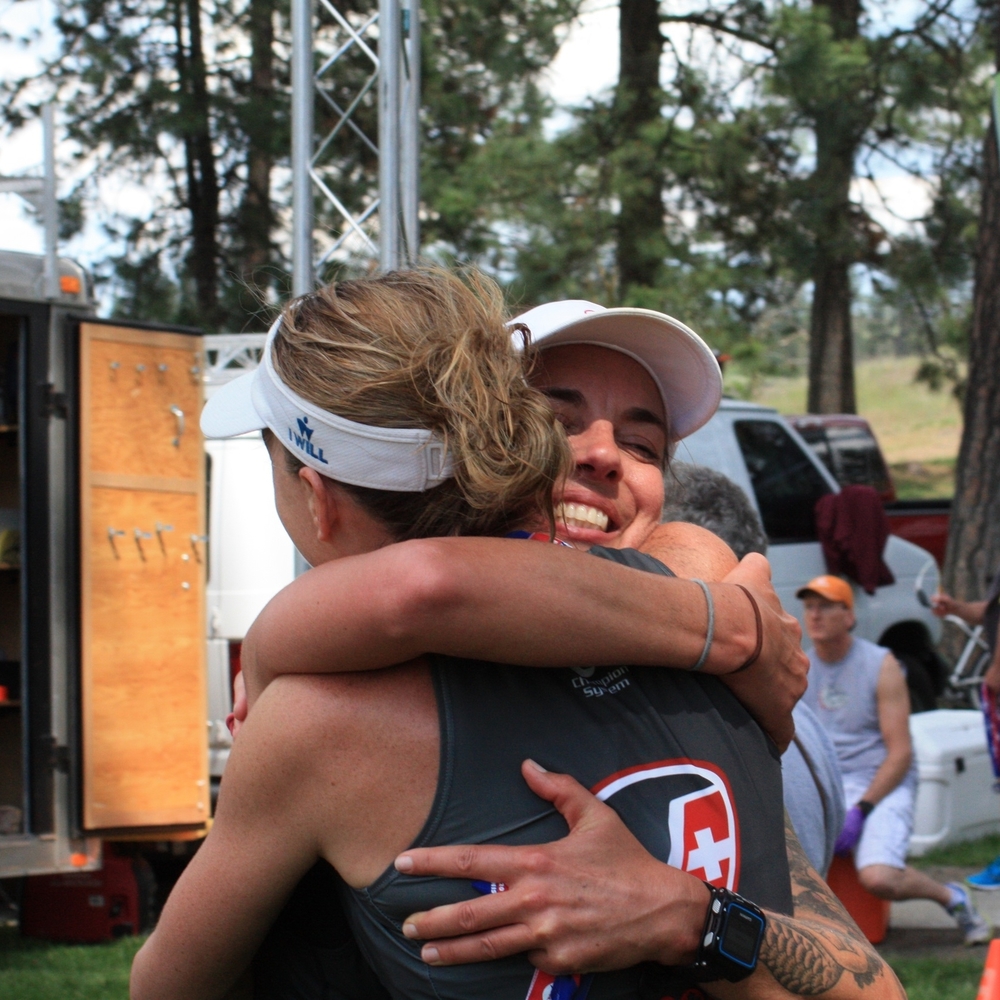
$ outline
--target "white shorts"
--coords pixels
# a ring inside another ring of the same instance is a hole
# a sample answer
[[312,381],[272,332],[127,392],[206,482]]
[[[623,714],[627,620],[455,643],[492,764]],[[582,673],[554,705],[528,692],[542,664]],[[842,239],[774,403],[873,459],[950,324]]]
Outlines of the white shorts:
[[[854,851],[855,867],[859,870],[868,866],[878,864],[900,869],[905,868],[909,840],[912,832],[915,797],[915,790],[909,781],[905,781],[876,805],[865,822],[860,839]],[[868,778],[856,778],[845,774],[843,781],[845,799],[848,809],[852,808],[862,797],[870,782]]]

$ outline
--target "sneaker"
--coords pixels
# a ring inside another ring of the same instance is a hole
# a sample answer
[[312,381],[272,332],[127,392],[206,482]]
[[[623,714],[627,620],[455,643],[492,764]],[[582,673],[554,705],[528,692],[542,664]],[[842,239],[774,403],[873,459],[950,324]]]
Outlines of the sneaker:
[[1000,857],[998,857],[981,871],[967,877],[964,882],[974,889],[986,891],[1000,890]]
[[948,912],[956,921],[964,935],[964,943],[968,946],[986,943],[991,940],[993,933],[993,928],[977,911],[965,889],[957,883],[946,883],[947,887],[961,897],[960,901],[948,908]]

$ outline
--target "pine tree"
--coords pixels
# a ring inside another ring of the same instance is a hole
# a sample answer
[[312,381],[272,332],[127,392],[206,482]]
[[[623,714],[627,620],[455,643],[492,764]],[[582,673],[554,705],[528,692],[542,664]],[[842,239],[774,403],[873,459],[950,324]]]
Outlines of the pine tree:
[[[94,205],[100,180],[128,176],[157,196],[157,206],[147,219],[122,219],[113,223],[126,251],[107,264],[118,295],[117,309],[138,318],[182,321],[211,330],[245,328],[265,295],[275,298],[287,291],[288,260],[283,259],[278,221],[287,210],[289,191],[275,185],[276,167],[287,167],[289,151],[288,12],[286,0],[87,0],[81,5],[60,0],[56,24],[63,42],[59,54],[36,76],[10,82],[1,88],[6,123],[13,128],[35,113],[40,95],[55,91],[66,129],[95,167],[83,201]],[[484,226],[481,211],[452,180],[494,132],[538,102],[537,77],[558,49],[560,28],[574,18],[581,0],[432,0],[424,5],[423,197],[426,241],[464,258],[482,250]],[[334,158],[336,192],[355,211],[378,191],[375,152],[361,145]],[[333,96],[352,95],[369,68],[347,58]],[[359,122],[369,135],[377,135],[373,95],[358,108]],[[317,102],[317,132],[337,120],[328,102]],[[371,0],[360,0],[350,8],[351,17],[364,18],[378,6]]]
[[[981,200],[977,241],[972,323],[969,339],[968,379],[964,390],[963,431],[956,471],[955,497],[952,507],[944,578],[947,591],[970,600],[984,597],[991,577],[1000,569],[1000,157],[998,153],[998,122],[991,116],[990,127],[983,138]],[[996,68],[1000,72],[1000,4],[992,2],[985,6]]]

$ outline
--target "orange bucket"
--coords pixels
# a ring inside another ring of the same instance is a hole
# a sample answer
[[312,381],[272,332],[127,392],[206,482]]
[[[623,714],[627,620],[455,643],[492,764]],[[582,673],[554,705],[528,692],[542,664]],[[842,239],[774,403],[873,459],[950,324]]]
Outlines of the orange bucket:
[[863,888],[859,881],[852,857],[847,856],[834,856],[827,878],[827,883],[870,942],[874,944],[881,943],[885,938],[888,930],[890,907],[889,901],[880,899]]

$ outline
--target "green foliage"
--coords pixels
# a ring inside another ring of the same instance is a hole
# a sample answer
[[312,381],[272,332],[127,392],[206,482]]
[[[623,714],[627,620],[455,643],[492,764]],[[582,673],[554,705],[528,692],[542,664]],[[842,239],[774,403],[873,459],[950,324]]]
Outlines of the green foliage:
[[[567,296],[665,309],[706,334],[716,348],[739,353],[745,372],[773,374],[803,361],[810,324],[808,286],[821,259],[866,269],[875,294],[856,311],[862,353],[921,348],[928,356],[921,376],[930,384],[960,385],[968,324],[981,140],[987,119],[983,74],[991,56],[976,10],[959,0],[921,1],[902,24],[883,0],[867,0],[856,32],[832,19],[829,0],[709,0],[681,15],[661,3],[665,59],[650,118],[637,122],[623,88],[568,111],[568,128],[551,135],[552,107],[538,84],[582,0],[429,0],[423,6],[422,237],[428,257],[479,262],[508,286],[513,302],[526,305]],[[97,269],[114,294],[116,312],[239,330],[287,291],[285,250],[275,233],[291,192],[274,180],[289,164],[287,0],[59,0],[57,24],[65,44],[40,78],[56,87],[71,135],[96,170],[63,214],[77,228],[107,177],[126,177],[159,194],[148,218],[109,218],[105,224],[126,249]],[[849,195],[848,182],[883,172],[892,164],[931,185],[931,208],[910,235],[890,236]],[[619,262],[623,203],[648,201],[650,182],[662,189],[662,218],[644,230],[635,254],[662,258],[651,283],[621,285]],[[376,157],[343,134],[329,150],[329,177],[343,203],[357,212],[377,195]],[[34,113],[41,94],[38,79],[5,84],[3,116],[10,128]],[[329,93],[344,108],[372,72],[363,56],[350,56]],[[194,4],[206,32],[205,95],[199,104],[193,43],[180,15]],[[214,236],[215,314],[204,309],[205,255],[195,247],[198,217]],[[198,202],[192,179],[211,188],[195,148],[208,136],[217,180],[217,208]],[[262,10],[273,35],[263,81],[252,49]],[[357,109],[361,128],[375,135],[375,94],[371,90]],[[337,119],[328,102],[318,101],[317,130],[329,129]],[[255,161],[267,180],[263,204],[249,180]],[[375,10],[375,0],[351,4],[356,25]],[[339,231],[339,219],[322,215],[318,222]]]
[[[105,221],[109,231],[126,249],[97,268],[98,279],[111,287],[116,311],[136,318],[193,323],[211,329],[242,329],[259,312],[261,299],[273,301],[286,293],[288,263],[275,239],[275,222],[291,193],[273,183],[272,174],[289,163],[289,26],[286,0],[91,0],[58,0],[56,21],[63,47],[39,76],[10,81],[2,87],[4,122],[13,129],[37,113],[38,101],[56,88],[63,124],[93,171],[65,218],[81,222],[77,205],[99,203],[98,186],[111,177],[141,184],[157,199],[147,218],[116,216]],[[489,224],[476,193],[476,176],[467,167],[494,133],[535,126],[549,111],[534,82],[558,49],[559,29],[575,17],[581,0],[433,0],[423,5],[423,129],[422,158],[425,244],[445,255],[472,258],[487,249]],[[328,159],[331,182],[343,204],[358,212],[377,195],[377,162],[372,150],[359,143],[335,143]],[[342,107],[348,106],[371,72],[371,63],[355,51],[341,65],[328,95]],[[374,89],[358,106],[358,124],[369,136],[377,135]],[[338,119],[328,100],[316,103],[317,132],[329,131]],[[374,0],[349,5],[356,26],[378,8]],[[317,202],[320,223],[339,230],[341,222]],[[320,32],[333,32],[331,16],[320,7]],[[207,40],[199,47],[190,29],[200,23]],[[253,189],[253,170],[263,171],[263,191]],[[257,51],[270,38],[270,52]]]
[[[804,355],[810,306],[803,292],[822,258],[866,268],[875,293],[861,308],[864,353],[877,353],[888,334],[896,351],[922,349],[944,378],[957,377],[967,328],[978,193],[978,156],[987,110],[982,77],[990,57],[975,11],[955,1],[921,4],[903,26],[883,16],[887,7],[871,0],[855,36],[833,23],[827,3],[736,1],[677,14],[661,6],[662,22],[671,30],[656,119],[645,124],[638,144],[627,136],[612,93],[572,112],[571,125],[556,137],[545,137],[539,115],[496,130],[452,180],[452,202],[478,208],[481,244],[464,247],[506,279],[517,299],[528,303],[579,294],[607,303],[643,304],[679,315],[724,350],[751,340],[759,346],[740,349],[747,367],[766,373]],[[616,221],[621,203],[654,168],[662,179],[664,259],[653,286],[621,288],[618,278]],[[848,183],[891,169],[926,181],[933,193],[929,210],[908,235],[890,236],[849,194]]]

